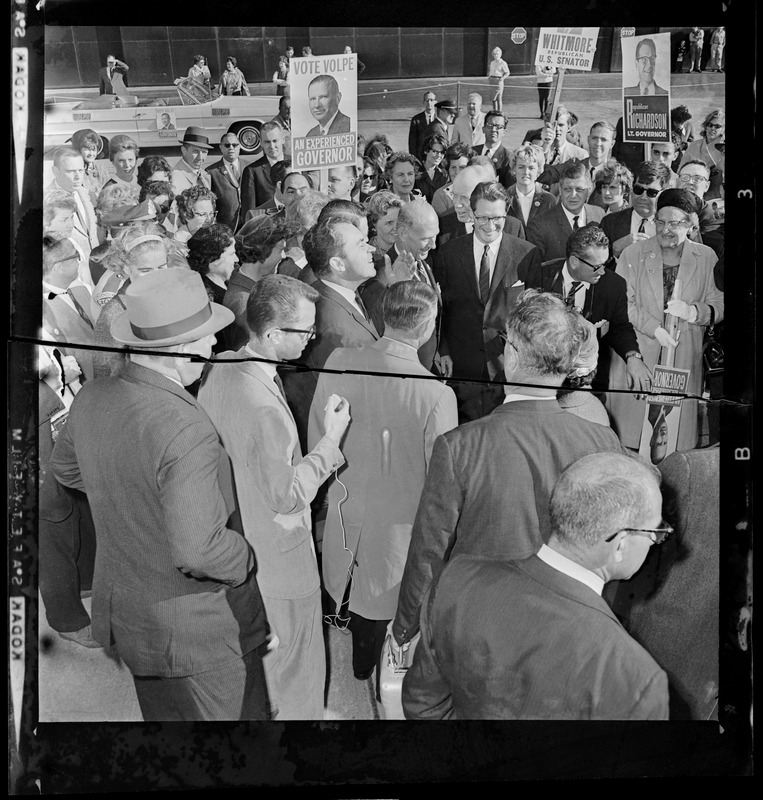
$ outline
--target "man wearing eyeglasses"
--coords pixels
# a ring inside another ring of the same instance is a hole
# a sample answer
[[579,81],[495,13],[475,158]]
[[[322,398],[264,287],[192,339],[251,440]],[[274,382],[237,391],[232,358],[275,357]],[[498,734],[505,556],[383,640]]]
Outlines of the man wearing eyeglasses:
[[434,121],[435,117],[435,112],[436,94],[432,91],[426,91],[423,96],[424,106],[424,110],[416,114],[411,118],[408,139],[408,152],[418,157],[423,145],[424,136],[424,132],[428,125]]
[[654,79],[657,56],[657,50],[654,41],[648,37],[639,41],[635,54],[635,65],[637,70],[639,82],[636,86],[624,87],[624,94],[646,96],[667,95],[668,91],[658,85]]
[[[497,332],[505,327],[506,317],[516,296],[524,287],[519,277],[540,266],[539,250],[528,242],[506,232],[508,198],[504,188],[498,181],[477,183],[469,198],[473,224],[473,233],[448,241],[436,254],[435,269],[442,290],[443,318],[439,349],[441,370],[446,377],[491,380],[499,376],[502,346]],[[502,392],[500,388],[476,384],[456,383],[454,387],[459,401],[459,422],[476,419],[489,413],[501,402]],[[457,181],[469,172],[468,168],[457,177]]]
[[609,370],[609,350],[610,346],[626,363],[628,389],[639,392],[649,391],[651,387],[651,373],[643,362],[634,328],[628,316],[627,283],[611,269],[606,269],[609,258],[609,241],[600,226],[591,224],[573,232],[566,244],[567,256],[563,263],[557,261],[535,266],[528,274],[525,281],[527,287],[558,294],[570,305],[576,307],[586,319],[597,327],[600,344],[596,377],[593,386],[600,391],[606,390]]
[[501,143],[506,130],[507,120],[503,113],[499,111],[488,111],[485,116],[483,128],[484,138],[484,144],[478,145],[474,147],[475,154],[484,155],[490,158],[495,168],[499,180],[507,187],[515,181],[510,175],[510,151]]
[[423,603],[421,617],[421,639],[403,685],[403,707],[407,719],[482,719],[667,720],[669,709],[667,676],[651,655],[628,634],[601,595],[607,582],[628,579],[640,569],[652,545],[662,542],[673,530],[661,521],[662,498],[656,474],[642,461],[612,452],[585,456],[568,467],[557,480],[550,501],[551,538],[529,559],[504,561],[465,554],[449,561]]
[[205,169],[211,177],[211,187],[217,199],[217,222],[229,226],[234,232],[239,226],[239,220],[241,204],[241,176],[243,168],[240,158],[240,141],[235,133],[230,132],[223,135],[220,142],[221,159]]
[[609,240],[611,254],[617,259],[624,249],[635,242],[646,240],[656,235],[655,220],[657,205],[657,199],[662,191],[667,188],[670,181],[670,171],[664,164],[652,161],[641,163],[635,171],[632,193],[632,207],[604,216],[600,223]]
[[319,575],[311,530],[310,504],[321,485],[344,461],[339,445],[349,422],[349,405],[333,394],[324,411],[324,437],[303,457],[294,420],[285,398],[275,364],[259,360],[288,361],[299,359],[307,343],[315,336],[317,291],[296,279],[280,275],[266,275],[255,284],[247,302],[246,319],[251,338],[239,351],[221,353],[219,359],[249,358],[254,360],[211,366],[199,391],[198,402],[210,417],[230,457],[238,493],[243,531],[254,550],[257,562],[257,578],[271,630],[278,642],[263,660],[275,720],[322,719],[326,665],[323,638]]
[[702,207],[699,213],[699,234],[702,238],[690,237],[713,248],[719,257],[723,249],[717,246],[723,242],[723,232],[725,225],[724,217],[713,210],[712,204],[704,200],[704,196],[710,186],[709,171],[707,164],[699,159],[682,162],[678,175],[678,188],[683,188],[691,191],[702,201]]

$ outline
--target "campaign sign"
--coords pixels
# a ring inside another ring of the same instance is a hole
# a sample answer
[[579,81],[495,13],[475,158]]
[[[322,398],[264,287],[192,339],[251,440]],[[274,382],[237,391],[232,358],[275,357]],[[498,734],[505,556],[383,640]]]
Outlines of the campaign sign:
[[588,71],[592,70],[592,65],[596,49],[599,27],[559,28],[540,28],[540,33],[535,61],[535,66],[550,66]]
[[639,451],[639,455],[657,465],[669,454],[675,451],[677,442],[681,411],[682,398],[675,395],[687,393],[690,370],[656,365],[653,371],[652,392],[664,390],[665,394],[649,396],[646,406]]
[[160,138],[177,139],[178,137],[176,125],[176,113],[174,109],[161,107],[157,109],[155,122],[157,131]]
[[670,33],[621,38],[622,51],[623,120],[624,142],[670,142]]
[[291,156],[293,170],[314,170],[356,164],[357,156],[356,150],[358,125],[357,104],[357,54],[340,54],[332,55],[290,58],[289,84],[292,103],[291,114],[292,131]]

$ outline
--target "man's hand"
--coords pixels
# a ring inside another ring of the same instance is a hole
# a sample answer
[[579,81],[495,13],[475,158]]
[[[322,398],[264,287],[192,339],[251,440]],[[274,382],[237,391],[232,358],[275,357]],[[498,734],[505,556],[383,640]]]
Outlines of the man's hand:
[[452,358],[448,355],[440,355],[440,369],[442,376],[448,378],[452,376],[453,370],[453,362]]
[[643,393],[650,391],[651,387],[652,375],[642,360],[636,357],[629,357],[626,362],[626,368],[628,388],[640,393],[636,395],[636,399],[644,399]]
[[390,263],[389,257],[385,254],[385,269],[389,284],[413,279],[416,271],[416,258],[409,252],[402,252],[396,259],[394,263]]
[[677,347],[677,340],[672,338],[664,328],[659,325],[655,330],[654,337],[662,347]]
[[650,238],[646,233],[637,233],[629,234],[617,240],[613,243],[613,254],[615,257],[619,257],[623,250],[630,245],[636,242],[643,241]]
[[329,398],[325,409],[324,420],[324,428],[326,437],[331,439],[338,447],[351,419],[350,415],[349,404],[347,400],[333,393]]

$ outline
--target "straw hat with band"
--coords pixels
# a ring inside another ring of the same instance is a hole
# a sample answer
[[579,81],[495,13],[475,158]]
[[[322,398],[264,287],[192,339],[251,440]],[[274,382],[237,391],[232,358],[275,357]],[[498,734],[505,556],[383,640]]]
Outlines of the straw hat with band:
[[227,308],[210,302],[200,275],[193,271],[181,268],[168,268],[147,273],[131,283],[122,297],[126,310],[116,317],[111,326],[111,335],[117,342],[147,349],[195,341],[216,333],[234,321],[236,315]]

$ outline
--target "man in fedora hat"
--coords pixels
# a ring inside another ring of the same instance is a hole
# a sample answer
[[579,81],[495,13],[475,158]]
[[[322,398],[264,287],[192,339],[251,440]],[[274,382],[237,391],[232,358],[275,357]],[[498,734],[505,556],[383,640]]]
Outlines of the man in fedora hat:
[[188,126],[181,142],[181,150],[182,158],[173,166],[172,179],[172,186],[175,197],[183,191],[195,185],[199,185],[209,189],[213,188],[210,174],[204,170],[204,165],[208,152],[212,147],[204,130],[196,126]]
[[92,637],[105,646],[115,645],[116,652],[131,671],[145,721],[268,719],[268,700],[261,658],[266,635],[266,620],[254,571],[255,557],[245,538],[228,524],[235,505],[229,459],[208,416],[184,388],[200,378],[204,359],[211,355],[216,333],[232,321],[233,312],[209,301],[199,274],[175,268],[151,272],[132,284],[124,294],[125,310],[110,327],[114,339],[130,347],[129,361],[119,375],[88,383],[73,401],[69,418],[54,447],[50,465],[58,482],[88,494],[99,541],[93,586]]
[[423,161],[425,156],[423,149],[423,142],[430,136],[438,134],[444,137],[449,144],[451,140],[450,132],[459,110],[457,104],[450,99],[440,101],[435,104],[436,114],[435,119],[425,128],[421,138],[421,145],[419,151],[415,155]]

